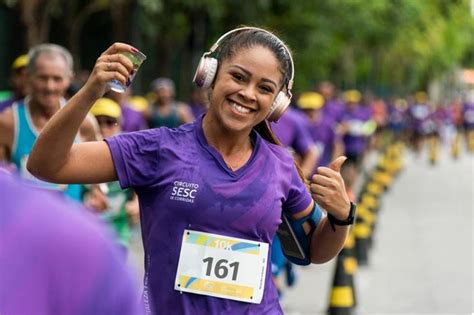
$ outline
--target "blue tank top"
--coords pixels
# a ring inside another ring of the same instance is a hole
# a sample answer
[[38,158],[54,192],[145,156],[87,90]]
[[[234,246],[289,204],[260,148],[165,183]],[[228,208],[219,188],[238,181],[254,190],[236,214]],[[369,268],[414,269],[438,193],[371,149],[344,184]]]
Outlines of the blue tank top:
[[36,140],[39,133],[34,126],[30,114],[29,107],[26,101],[22,100],[13,104],[12,107],[14,115],[15,123],[14,141],[12,147],[12,162],[16,165],[21,177],[30,180],[33,185],[42,188],[51,190],[62,191],[67,196],[74,200],[81,201],[82,197],[82,189],[81,185],[62,185],[45,182],[38,179],[28,172],[26,168],[28,157]]
[[177,108],[178,104],[175,103],[171,104],[172,108],[171,112],[168,115],[164,116],[160,114],[158,110],[154,110],[151,116],[150,122],[150,126],[153,128],[166,127],[171,128],[175,128],[181,125]]

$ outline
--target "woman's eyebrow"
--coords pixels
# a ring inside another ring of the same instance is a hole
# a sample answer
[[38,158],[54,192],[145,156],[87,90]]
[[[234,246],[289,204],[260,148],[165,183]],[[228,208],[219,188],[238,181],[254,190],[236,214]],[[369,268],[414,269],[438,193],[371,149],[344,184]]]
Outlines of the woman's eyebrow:
[[[235,67],[239,69],[244,72],[245,72],[246,75],[251,76],[252,74],[247,70],[243,67],[239,65],[235,64],[233,65],[231,65],[231,67]],[[269,83],[275,86],[275,88],[278,88],[278,86],[273,80],[266,78],[262,78],[262,81]]]

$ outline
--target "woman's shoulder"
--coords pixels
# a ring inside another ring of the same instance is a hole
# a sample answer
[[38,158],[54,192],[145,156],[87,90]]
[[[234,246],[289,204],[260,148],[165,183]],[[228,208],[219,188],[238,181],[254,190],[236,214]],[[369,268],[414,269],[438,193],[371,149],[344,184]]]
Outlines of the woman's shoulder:
[[186,123],[188,124],[183,124],[177,127],[172,128],[168,127],[163,127],[151,128],[137,131],[128,133],[133,135],[145,137],[149,137],[170,136],[185,136],[189,134],[194,131],[195,125],[194,123]]
[[271,143],[268,141],[262,138],[260,139],[262,150],[262,151],[276,159],[283,162],[283,163],[287,163],[289,162],[293,163],[293,158],[289,150],[283,146],[278,144]]
[[175,128],[161,127],[157,128],[153,128],[131,132],[122,133],[115,138],[117,138],[123,141],[132,141],[137,144],[156,144],[170,142],[174,142],[188,137],[192,137],[194,129],[194,123],[186,124]]

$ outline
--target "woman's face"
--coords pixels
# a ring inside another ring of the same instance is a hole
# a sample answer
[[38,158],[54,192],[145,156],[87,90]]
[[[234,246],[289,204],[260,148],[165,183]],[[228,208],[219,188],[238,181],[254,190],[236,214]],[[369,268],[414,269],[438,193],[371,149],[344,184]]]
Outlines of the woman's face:
[[250,131],[254,126],[263,121],[269,112],[273,102],[281,87],[282,77],[280,70],[280,64],[271,50],[261,46],[255,46],[236,51],[234,55],[220,64],[214,86],[211,94],[210,105],[210,111],[223,125],[227,129],[237,131]]

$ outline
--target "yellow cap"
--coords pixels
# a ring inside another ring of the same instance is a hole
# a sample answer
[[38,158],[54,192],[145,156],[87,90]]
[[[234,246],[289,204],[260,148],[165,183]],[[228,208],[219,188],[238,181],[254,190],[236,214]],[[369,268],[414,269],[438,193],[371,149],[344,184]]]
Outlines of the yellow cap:
[[149,104],[148,100],[145,97],[141,96],[134,96],[129,99],[130,108],[131,107],[137,111],[141,112],[145,112],[148,108]]
[[425,103],[427,100],[427,96],[426,92],[422,91],[420,91],[415,94],[415,101],[418,103]]
[[361,101],[362,96],[360,92],[356,90],[349,90],[345,92],[344,91],[343,97],[346,102],[357,103]]
[[406,100],[402,98],[399,98],[395,100],[395,105],[398,107],[402,108],[406,108],[408,105],[407,101]]
[[318,93],[314,92],[305,92],[300,95],[300,96],[297,101],[297,104],[299,108],[307,110],[316,109],[320,109],[324,104],[324,99],[322,95]]
[[15,59],[11,66],[12,70],[16,70],[27,66],[29,61],[28,55],[24,54],[25,55],[21,55]]
[[95,102],[90,111],[91,114],[95,116],[106,116],[118,119],[120,118],[122,113],[120,105],[114,101],[110,99],[106,98],[100,98]]

